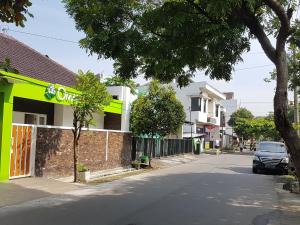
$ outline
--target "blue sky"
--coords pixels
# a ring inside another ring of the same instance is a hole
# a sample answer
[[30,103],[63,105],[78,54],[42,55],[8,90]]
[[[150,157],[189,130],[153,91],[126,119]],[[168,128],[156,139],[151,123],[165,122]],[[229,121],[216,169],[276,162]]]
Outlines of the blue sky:
[[[6,33],[25,43],[43,54],[47,54],[51,58],[61,64],[75,72],[79,69],[86,70],[91,70],[96,73],[103,73],[105,77],[113,74],[113,62],[109,60],[97,59],[97,56],[88,56],[85,50],[80,48],[78,44],[49,39],[16,32],[12,30],[40,34],[68,40],[76,42],[80,40],[85,35],[76,30],[74,21],[66,13],[63,5],[60,1],[38,0],[33,0],[33,5],[29,11],[34,14],[34,18],[29,18],[25,25],[25,28],[18,28],[11,24],[8,25],[0,24],[0,28],[10,28]],[[275,83],[266,83],[262,80],[268,76],[274,67],[269,59],[264,55],[258,42],[253,41],[250,52],[243,55],[244,61],[236,66],[236,70],[233,75],[233,79],[229,82],[211,80],[200,71],[194,79],[196,81],[206,81],[221,91],[231,91],[235,92],[235,98],[238,100],[239,106],[249,108],[256,116],[265,115],[274,109],[272,104],[274,93]],[[141,83],[147,82],[141,77],[135,79]],[[252,67],[264,66],[259,68]]]

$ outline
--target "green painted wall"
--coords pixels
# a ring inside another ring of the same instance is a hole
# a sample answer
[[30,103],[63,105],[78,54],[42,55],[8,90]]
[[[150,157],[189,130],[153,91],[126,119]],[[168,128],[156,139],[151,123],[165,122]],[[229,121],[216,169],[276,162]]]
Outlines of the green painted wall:
[[13,102],[13,98],[11,94],[12,90],[12,85],[8,83],[5,87],[4,92],[0,93],[0,181],[3,180],[9,180],[10,156],[11,138],[12,120]]

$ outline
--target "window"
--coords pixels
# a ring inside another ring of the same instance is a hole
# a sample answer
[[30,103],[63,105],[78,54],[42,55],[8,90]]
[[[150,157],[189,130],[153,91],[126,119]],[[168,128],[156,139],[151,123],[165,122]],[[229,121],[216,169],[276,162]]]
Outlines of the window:
[[201,111],[201,103],[202,99],[199,97],[192,97],[191,100],[191,111]]
[[219,117],[219,110],[220,106],[218,105],[216,105],[216,109],[215,114],[216,117]]
[[42,125],[46,125],[47,123],[47,116],[42,114],[35,114],[29,113],[25,113],[25,124]]
[[119,96],[118,95],[114,95],[111,97],[115,100],[119,100]]
[[32,114],[25,114],[25,124],[37,124],[37,119],[36,115]]
[[39,116],[39,125],[46,125],[46,116]]
[[208,111],[206,110],[207,104],[207,99],[204,99],[203,112],[206,113]]

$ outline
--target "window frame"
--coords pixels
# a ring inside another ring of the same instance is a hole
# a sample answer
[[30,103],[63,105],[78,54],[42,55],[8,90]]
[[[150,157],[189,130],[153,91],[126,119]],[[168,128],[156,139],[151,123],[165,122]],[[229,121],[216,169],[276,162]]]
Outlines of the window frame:
[[[200,97],[191,97],[191,111],[196,111],[201,112],[202,106],[202,98]],[[197,104],[194,104],[196,101],[193,100],[197,100]]]

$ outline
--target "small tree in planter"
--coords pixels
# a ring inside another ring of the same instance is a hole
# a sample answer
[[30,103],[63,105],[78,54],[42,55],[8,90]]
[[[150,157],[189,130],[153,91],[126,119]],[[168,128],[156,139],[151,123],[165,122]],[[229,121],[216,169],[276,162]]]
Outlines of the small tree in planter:
[[81,182],[88,182],[90,178],[90,171],[86,166],[82,164],[78,164],[77,168],[78,172],[78,180]]
[[[170,134],[176,134],[183,124],[185,120],[185,114],[183,106],[180,101],[176,99],[175,92],[171,86],[164,86],[160,84],[156,79],[150,83],[148,94],[142,95],[133,103],[130,120],[131,128],[134,135],[138,136],[142,135],[146,135],[152,139],[156,136],[163,137]],[[149,160],[149,165],[151,168],[151,157],[153,153],[152,151],[154,142],[152,145],[148,154]]]
[[81,92],[75,99],[72,104],[73,110],[73,129],[72,129],[74,137],[73,136],[74,175],[74,182],[78,181],[77,171],[78,172],[77,166],[78,162],[78,151],[79,141],[81,134],[82,128],[88,126],[93,123],[93,114],[99,112],[103,111],[103,106],[108,105],[112,99],[110,95],[107,91],[106,86],[100,82],[99,78],[90,71],[86,73],[80,70],[76,78],[76,84],[75,89]]

